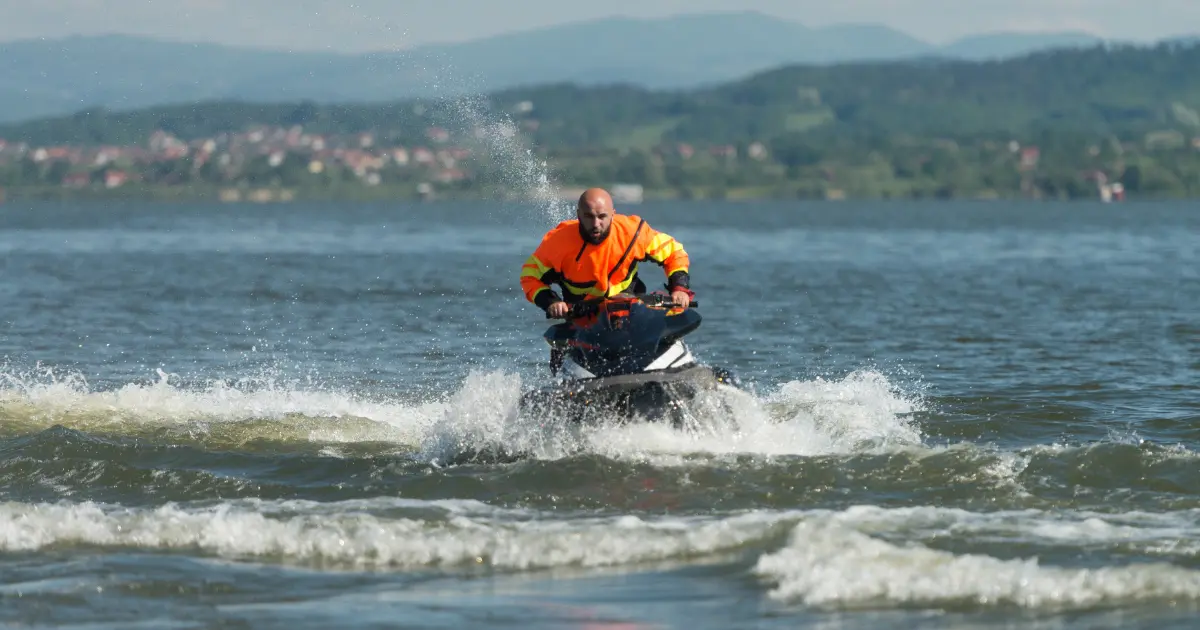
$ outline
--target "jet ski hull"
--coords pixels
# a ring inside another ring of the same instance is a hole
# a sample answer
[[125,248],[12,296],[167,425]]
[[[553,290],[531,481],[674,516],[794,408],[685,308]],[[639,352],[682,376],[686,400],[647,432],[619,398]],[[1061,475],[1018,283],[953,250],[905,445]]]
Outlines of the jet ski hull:
[[522,409],[552,416],[564,416],[567,421],[580,424],[621,423],[632,421],[667,422],[677,427],[684,423],[683,407],[702,392],[724,386],[737,387],[736,379],[726,371],[698,364],[692,364],[683,367],[651,372],[565,380],[558,385],[527,393],[522,400]]

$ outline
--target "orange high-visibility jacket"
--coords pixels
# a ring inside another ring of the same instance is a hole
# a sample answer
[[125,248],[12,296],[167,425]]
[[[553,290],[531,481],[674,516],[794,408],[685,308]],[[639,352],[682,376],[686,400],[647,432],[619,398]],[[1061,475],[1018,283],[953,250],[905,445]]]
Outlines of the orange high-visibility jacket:
[[669,288],[688,288],[689,257],[681,245],[671,236],[655,230],[639,216],[614,214],[609,234],[601,244],[593,245],[584,240],[577,220],[564,221],[547,233],[540,244],[523,265],[520,280],[525,298],[544,309],[560,298],[548,286],[557,282],[563,289],[562,299],[569,303],[646,289],[637,277],[639,262],[650,260],[664,268]]

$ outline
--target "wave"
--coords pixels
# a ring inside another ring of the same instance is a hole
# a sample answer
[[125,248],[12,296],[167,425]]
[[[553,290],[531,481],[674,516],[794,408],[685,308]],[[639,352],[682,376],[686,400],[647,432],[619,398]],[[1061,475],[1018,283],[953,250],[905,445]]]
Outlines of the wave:
[[[881,527],[877,519],[858,520],[852,511],[804,521],[794,527],[784,548],[760,556],[753,572],[773,585],[768,594],[775,599],[825,608],[931,607],[968,609],[1006,607],[1046,610],[1083,610],[1139,603],[1200,604],[1200,571],[1167,562],[1139,562],[1090,566],[1057,566],[1041,563],[1036,556],[1003,558],[983,553],[962,553],[915,542],[889,541],[873,533]],[[1018,540],[1045,537],[1056,543],[1073,544],[1081,534],[1091,547],[1138,547],[1148,554],[1194,557],[1196,533],[1194,512],[1159,517],[1155,520],[1170,520],[1172,526],[1155,529],[1110,523],[1111,516],[1079,514],[1066,518],[1054,515],[1026,514],[962,515],[937,514],[937,508],[923,508],[914,513],[948,520],[938,531],[942,536],[971,541],[971,520],[980,520]],[[913,534],[901,526],[915,511],[902,510],[890,513],[864,507],[868,516],[885,516],[889,527]],[[1177,547],[1177,536],[1185,532],[1190,538],[1185,550]]]
[[767,595],[783,603],[826,608],[900,607],[973,608],[1015,607],[1044,610],[1083,610],[1122,604],[1162,602],[1187,606],[1200,606],[1200,570],[1193,568],[1200,553],[1199,511],[1112,514],[1032,510],[981,512],[931,507],[891,509],[861,505],[842,510],[751,511],[690,517],[545,513],[523,509],[498,509],[476,501],[431,501],[381,498],[327,503],[254,500],[138,508],[90,503],[0,503],[0,551],[17,552],[80,548],[143,551],[183,551],[233,560],[302,565],[334,570],[519,572],[603,568],[635,571],[668,561],[681,565],[719,561],[759,581]]

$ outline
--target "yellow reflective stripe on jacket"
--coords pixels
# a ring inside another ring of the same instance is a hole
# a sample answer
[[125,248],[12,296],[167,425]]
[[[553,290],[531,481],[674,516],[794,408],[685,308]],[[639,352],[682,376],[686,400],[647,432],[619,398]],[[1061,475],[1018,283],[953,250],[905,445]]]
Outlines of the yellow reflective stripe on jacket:
[[610,286],[608,293],[610,297],[627,291],[633,282],[634,277],[632,274],[627,279],[619,283]]
[[666,267],[666,263],[673,258],[676,254],[684,252],[683,247],[672,237],[664,233],[659,232],[652,237],[646,247],[646,257],[664,266],[667,277],[678,271],[687,271],[687,265],[679,265],[673,268]]
[[634,275],[630,274],[626,279],[618,283],[610,285],[607,291],[598,288],[594,286],[588,287],[581,287],[573,284],[568,281],[564,281],[562,285],[567,291],[575,295],[595,297],[610,297],[627,291],[634,281]]
[[521,278],[529,277],[540,280],[546,273],[550,271],[550,268],[534,255],[531,255],[522,267]]
[[526,297],[532,302],[539,293],[550,288],[543,278],[553,274],[553,270],[534,254],[530,256],[522,267],[519,282]]
[[594,287],[578,287],[565,280],[562,285],[567,291],[575,295],[598,297],[606,297],[605,291]]
[[670,236],[661,232],[654,235],[650,240],[646,247],[646,254],[657,262],[661,263],[674,253],[683,249],[681,245]]

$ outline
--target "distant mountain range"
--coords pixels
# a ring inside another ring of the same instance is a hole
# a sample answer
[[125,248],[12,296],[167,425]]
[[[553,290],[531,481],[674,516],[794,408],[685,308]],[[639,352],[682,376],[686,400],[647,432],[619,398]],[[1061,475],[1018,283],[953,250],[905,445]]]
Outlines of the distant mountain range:
[[0,43],[0,123],[71,113],[95,107],[122,110],[165,104],[227,99],[261,102],[309,100],[326,103],[367,102],[490,91],[518,86],[572,82],[580,84],[629,83],[653,89],[681,89],[720,83],[784,65],[931,58],[974,60],[1010,57],[1055,47],[1097,45],[1101,39],[1084,33],[994,34],[970,37],[945,46],[936,46],[883,26],[865,24],[815,28],[753,12],[677,16],[660,19],[611,18],[502,35],[465,43],[419,47],[410,51],[362,54],[272,51],[207,44],[169,42],[147,38],[116,35]]

